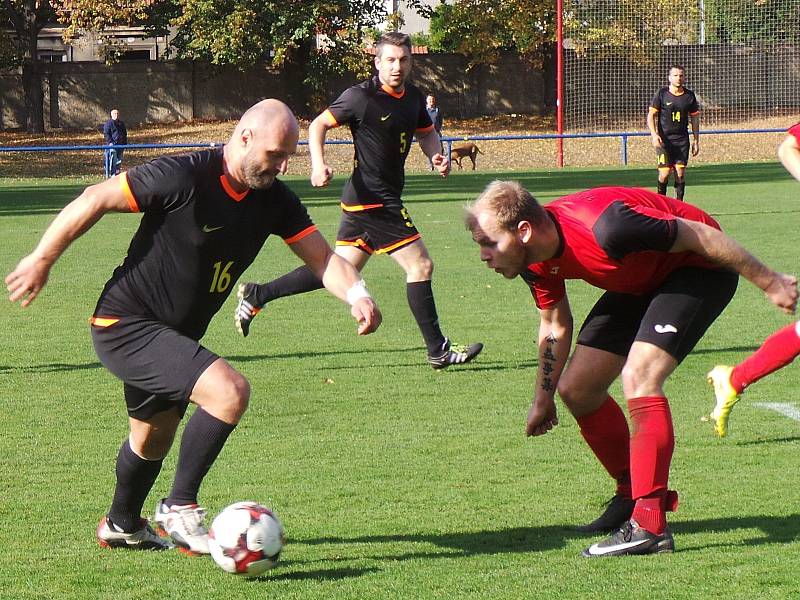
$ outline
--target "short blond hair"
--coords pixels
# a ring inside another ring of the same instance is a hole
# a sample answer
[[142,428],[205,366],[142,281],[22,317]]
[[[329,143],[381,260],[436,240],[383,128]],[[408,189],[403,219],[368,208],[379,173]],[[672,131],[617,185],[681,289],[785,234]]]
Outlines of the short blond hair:
[[528,221],[535,227],[542,225],[547,219],[546,212],[532,194],[516,181],[509,181],[495,180],[489,184],[473,203],[467,207],[466,225],[473,232],[477,224],[477,213],[487,208],[494,216],[499,226],[508,231],[516,231],[520,221]]

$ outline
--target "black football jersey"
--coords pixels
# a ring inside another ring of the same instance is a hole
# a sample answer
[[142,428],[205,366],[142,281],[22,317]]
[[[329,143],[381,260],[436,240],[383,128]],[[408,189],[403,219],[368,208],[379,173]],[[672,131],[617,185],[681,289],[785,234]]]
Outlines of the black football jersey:
[[651,101],[651,107],[659,111],[657,122],[659,134],[673,140],[680,140],[688,138],[688,131],[689,117],[699,113],[699,107],[696,96],[691,90],[684,88],[681,95],[673,95],[667,86],[659,90]]
[[414,134],[419,131],[429,131],[433,126],[426,109],[424,97],[417,87],[406,82],[403,93],[397,94],[390,88],[382,86],[380,79],[376,76],[369,80],[348,88],[328,107],[328,112],[338,125],[349,124],[354,144],[354,167],[352,175],[345,185],[342,197],[343,204],[354,206],[390,205],[399,203],[404,184],[404,167]]
[[300,200],[285,184],[277,180],[267,190],[250,190],[238,195],[230,185],[223,171],[223,149],[219,148],[157,159],[149,163],[131,168],[119,178],[133,211],[142,211],[143,216],[122,264],[116,268],[101,295],[94,315],[112,316],[141,315],[152,317],[194,339],[202,337],[211,319],[234,288],[238,278],[253,261],[269,235],[274,233],[291,243],[314,231],[315,227]]

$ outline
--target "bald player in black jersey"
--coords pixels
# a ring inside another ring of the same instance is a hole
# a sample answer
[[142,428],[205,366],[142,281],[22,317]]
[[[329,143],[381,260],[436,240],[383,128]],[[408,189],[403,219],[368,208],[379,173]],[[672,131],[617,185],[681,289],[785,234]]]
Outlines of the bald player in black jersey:
[[652,144],[656,151],[658,163],[658,193],[665,196],[670,172],[674,171],[674,184],[677,199],[683,200],[685,188],[685,170],[688,163],[690,147],[688,125],[691,120],[693,138],[691,145],[691,155],[696,156],[699,151],[699,106],[695,94],[684,86],[685,78],[685,69],[680,66],[672,66],[669,71],[669,86],[661,88],[652,99],[647,117],[647,124],[650,131]]
[[[361,271],[372,254],[388,254],[405,270],[408,303],[425,340],[428,363],[436,369],[469,362],[482,350],[483,344],[456,345],[442,334],[431,286],[433,262],[401,198],[404,182],[404,165],[414,136],[438,173],[445,178],[450,172],[449,159],[441,154],[441,142],[427,112],[424,97],[418,88],[406,82],[412,67],[411,45],[408,35],[397,32],[383,34],[378,42],[374,62],[379,75],[348,89],[312,122],[309,131],[309,147],[312,160],[311,183],[317,187],[328,185],[334,173],[324,158],[325,135],[329,129],[347,124],[350,128],[355,148],[354,167],[341,196],[342,216],[335,251]],[[322,283],[311,270],[302,267],[264,285],[248,283],[239,286],[240,301],[235,313],[236,328],[246,337],[253,318],[266,303],[278,298],[319,289]]]
[[[116,464],[116,488],[109,512],[100,520],[96,535],[101,546],[159,550],[177,546],[196,554],[208,553],[208,533],[197,497],[201,482],[248,406],[250,383],[228,363],[199,343],[211,320],[233,288],[238,277],[255,258],[269,235],[278,234],[324,283],[330,292],[351,304],[351,314],[359,323],[358,334],[369,334],[380,325],[381,316],[355,267],[335,254],[313,224],[298,197],[275,176],[285,173],[289,157],[295,153],[299,134],[298,122],[287,106],[276,100],[265,100],[250,108],[242,117],[225,147],[160,158],[90,187],[60,212],[37,246],[5,279],[12,300],[27,307],[46,284],[51,267],[68,246],[108,212],[143,212],[126,257],[105,286],[90,322],[95,350],[106,368],[123,381],[131,434],[120,449]],[[169,495],[157,503],[155,520],[173,540],[159,537],[140,514],[190,401],[198,406],[184,429],[174,483]]]

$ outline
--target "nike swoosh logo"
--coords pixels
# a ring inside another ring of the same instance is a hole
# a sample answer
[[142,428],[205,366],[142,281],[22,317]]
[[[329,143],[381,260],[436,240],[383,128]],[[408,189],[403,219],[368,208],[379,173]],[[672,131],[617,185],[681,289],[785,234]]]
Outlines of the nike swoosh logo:
[[207,225],[202,226],[202,231],[206,233],[210,233],[218,230],[224,228],[224,226],[217,226],[215,227]]
[[672,102],[668,102],[664,104],[666,104],[666,106],[671,106],[672,104]]
[[677,333],[678,330],[671,324],[662,325],[657,323],[654,327],[655,331],[660,334],[671,333]]
[[391,114],[388,115],[379,117],[381,121],[384,121],[390,118],[391,116]]
[[610,553],[635,547],[648,542],[647,538],[642,540],[633,541],[603,548],[599,547],[599,544],[593,544],[588,551],[591,556],[601,556]]

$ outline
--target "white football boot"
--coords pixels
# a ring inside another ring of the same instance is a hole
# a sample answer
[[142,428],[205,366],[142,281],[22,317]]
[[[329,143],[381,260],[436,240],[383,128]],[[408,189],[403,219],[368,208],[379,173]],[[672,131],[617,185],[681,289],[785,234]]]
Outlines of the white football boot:
[[154,520],[182,551],[193,554],[209,554],[208,535],[208,529],[205,523],[206,510],[195,504],[166,506],[165,498],[158,501],[156,506]]

